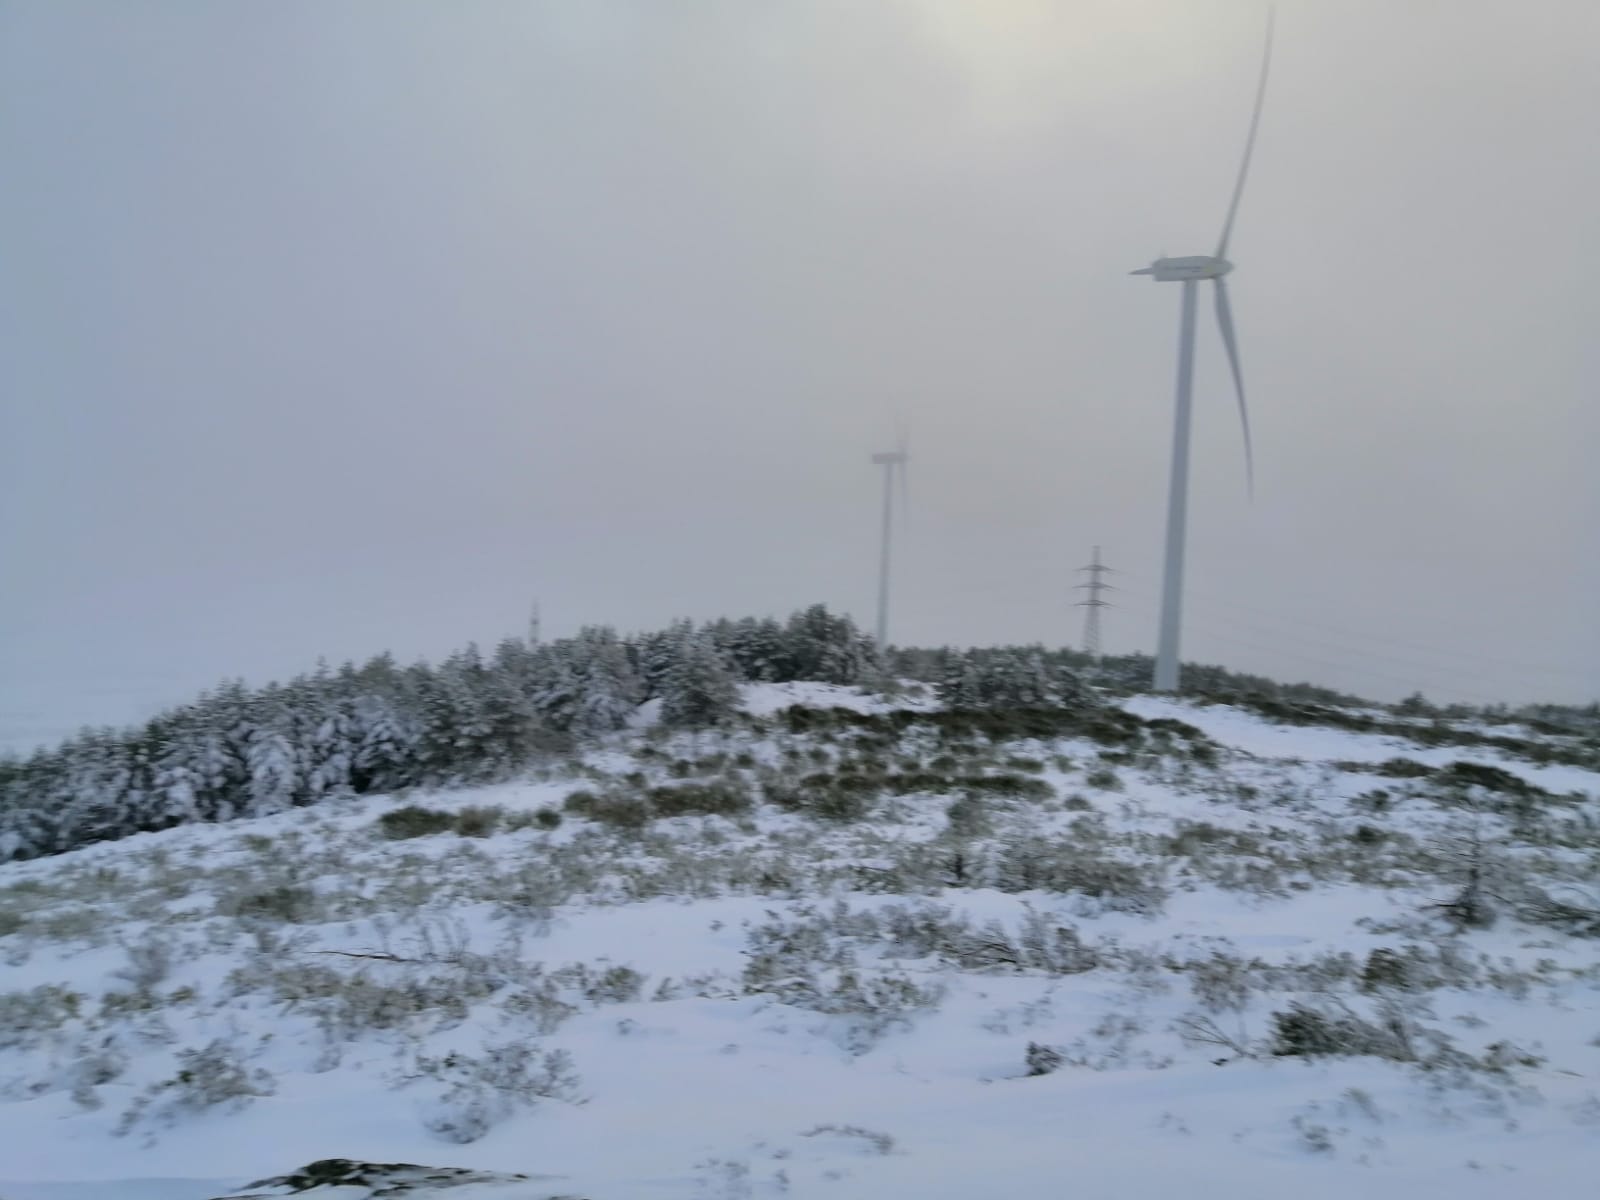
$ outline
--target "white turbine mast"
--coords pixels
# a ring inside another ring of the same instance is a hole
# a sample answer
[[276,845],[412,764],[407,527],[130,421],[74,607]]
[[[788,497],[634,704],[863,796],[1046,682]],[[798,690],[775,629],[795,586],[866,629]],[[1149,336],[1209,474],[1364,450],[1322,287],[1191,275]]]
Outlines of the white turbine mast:
[[1225,278],[1234,268],[1225,257],[1253,152],[1269,72],[1273,32],[1273,14],[1269,9],[1263,58],[1245,150],[1215,254],[1161,259],[1131,274],[1151,276],[1154,282],[1181,282],[1182,288],[1175,413],[1161,615],[1153,685],[1157,691],[1176,691],[1179,686],[1179,654],[1185,544],[1197,284],[1204,279],[1213,282],[1216,317],[1232,373],[1243,435],[1248,489],[1253,496],[1253,458],[1242,372]]
[[892,534],[894,525],[894,483],[897,473],[899,478],[903,520],[908,498],[907,465],[909,461],[908,436],[903,430],[898,437],[898,448],[893,451],[872,454],[871,461],[884,469],[880,559],[876,630],[876,642],[881,650],[888,647],[888,629]]

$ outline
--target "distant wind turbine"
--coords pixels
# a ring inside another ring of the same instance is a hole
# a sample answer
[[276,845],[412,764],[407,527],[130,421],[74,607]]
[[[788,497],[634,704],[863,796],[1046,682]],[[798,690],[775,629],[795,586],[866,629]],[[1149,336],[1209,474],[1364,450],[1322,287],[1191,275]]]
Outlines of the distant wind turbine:
[[907,465],[909,461],[907,434],[902,430],[896,451],[872,454],[871,462],[884,468],[884,478],[879,581],[876,629],[876,640],[880,649],[888,646],[888,627],[891,556],[895,476],[899,475],[903,520],[908,498]]
[[1243,434],[1248,488],[1253,496],[1253,455],[1241,367],[1225,277],[1234,267],[1225,257],[1252,156],[1267,83],[1273,35],[1273,18],[1269,11],[1263,60],[1245,150],[1219,242],[1213,256],[1163,257],[1131,274],[1151,276],[1154,282],[1182,282],[1181,312],[1174,430],[1160,628],[1153,684],[1158,691],[1177,691],[1179,684],[1179,652],[1185,543],[1197,283],[1202,280],[1213,281],[1217,321],[1233,376]]

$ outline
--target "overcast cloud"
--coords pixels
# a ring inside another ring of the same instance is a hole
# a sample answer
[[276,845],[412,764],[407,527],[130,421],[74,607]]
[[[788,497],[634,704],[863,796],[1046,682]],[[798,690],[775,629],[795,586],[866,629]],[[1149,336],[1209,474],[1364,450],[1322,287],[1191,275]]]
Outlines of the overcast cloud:
[[[900,556],[893,635],[905,643],[1077,642],[1074,570],[1099,543],[1125,589],[1105,621],[1108,650],[1151,649],[1162,537],[1178,290],[1126,274],[1159,254],[1208,253],[1215,244],[1248,118],[1265,8],[1252,0],[865,0],[536,3],[92,3],[0,2],[0,540],[0,718],[13,738],[137,716],[230,674],[261,680],[388,648],[407,658],[520,631],[535,596],[556,636],[592,621],[653,628],[673,617],[782,613],[819,599],[871,622],[879,480],[867,457],[910,421],[913,509]],[[1232,291],[1256,433],[1257,498],[1247,502],[1237,423],[1208,303],[1202,306],[1185,656],[1385,696],[1591,700],[1600,689],[1597,441],[1600,8],[1591,0],[1284,0],[1256,162],[1234,235]]]

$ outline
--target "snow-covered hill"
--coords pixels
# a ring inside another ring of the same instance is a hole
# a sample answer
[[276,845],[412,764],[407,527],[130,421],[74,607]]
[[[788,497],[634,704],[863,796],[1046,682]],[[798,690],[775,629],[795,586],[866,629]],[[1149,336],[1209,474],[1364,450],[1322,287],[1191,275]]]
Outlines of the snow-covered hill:
[[[496,788],[339,801],[252,821],[172,829],[0,869],[0,1197],[6,1200],[203,1200],[331,1157],[528,1175],[466,1184],[450,1195],[705,1198],[910,1196],[925,1200],[1117,1195],[1389,1199],[1585,1195],[1600,1142],[1600,775],[1485,745],[1417,745],[1394,734],[1276,724],[1240,710],[1143,697],[1105,715],[942,714],[916,693],[893,702],[815,683],[746,687],[746,726],[690,734],[641,725],[602,748]],[[349,1185],[312,1194],[369,1196],[371,1187]]]

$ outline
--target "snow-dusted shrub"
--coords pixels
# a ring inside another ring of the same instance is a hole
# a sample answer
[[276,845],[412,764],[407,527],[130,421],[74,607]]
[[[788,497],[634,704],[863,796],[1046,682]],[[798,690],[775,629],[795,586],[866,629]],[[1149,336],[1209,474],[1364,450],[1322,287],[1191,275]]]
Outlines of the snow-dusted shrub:
[[[1175,1020],[1173,1028],[1185,1045],[1218,1048],[1228,1051],[1229,1057],[1252,1058],[1257,1053],[1250,1038],[1240,1023],[1235,1031],[1226,1030],[1213,1015],[1202,1012],[1191,1012],[1182,1015]],[[1226,1062],[1228,1058],[1212,1060],[1219,1065]]]
[[992,920],[976,927],[967,916],[953,914],[949,909],[927,904],[918,906],[890,906],[881,913],[883,933],[897,951],[919,957],[932,954],[961,970],[993,970],[1038,971],[1055,975],[1077,974],[1096,969],[1101,960],[1095,949],[1084,944],[1075,926],[1056,921],[1033,909],[1026,912],[1015,936],[1009,934],[1000,922]]
[[170,942],[157,937],[152,934],[139,941],[124,944],[129,963],[114,974],[131,984],[139,991],[148,991],[169,977],[172,967],[172,947]]
[[562,998],[563,987],[549,977],[541,977],[530,981],[504,994],[497,1002],[497,1011],[506,1018],[531,1024],[537,1034],[546,1035],[554,1033],[565,1020],[580,1011],[579,1006]]
[[694,1164],[698,1175],[698,1187],[697,1194],[705,1200],[752,1200],[755,1194],[751,1168],[747,1161],[711,1158]]
[[1099,855],[1094,847],[1075,839],[1015,841],[1004,846],[987,879],[980,876],[975,882],[1009,892],[1040,890],[1064,893],[1078,893],[1098,900],[1100,909],[1150,915],[1161,912],[1168,895],[1162,881],[1164,871],[1160,865],[1132,863]]
[[439,1058],[418,1057],[415,1073],[401,1082],[406,1085],[425,1079],[446,1087],[424,1111],[424,1126],[446,1140],[462,1144],[475,1141],[520,1109],[535,1107],[543,1099],[577,1102],[580,1082],[569,1054],[562,1050],[544,1051],[525,1041],[486,1045],[481,1055],[451,1053]]
[[852,823],[865,819],[873,802],[884,789],[884,777],[851,772],[818,772],[801,779],[798,795],[798,810],[820,820],[841,823]]
[[83,1012],[83,994],[54,984],[38,986],[28,990],[0,993],[0,1049],[27,1048],[38,1044],[41,1037],[57,1030],[70,1021],[78,1019]]
[[1259,985],[1259,978],[1253,978],[1249,964],[1235,957],[1214,951],[1208,958],[1186,964],[1184,968],[1193,996],[1207,1013],[1242,1012],[1249,1006],[1253,986]]
[[990,831],[990,823],[983,801],[975,795],[968,794],[958,798],[946,808],[947,830],[952,837],[965,840],[981,836]]
[[536,932],[546,930],[554,916],[556,907],[567,900],[572,892],[568,883],[545,864],[516,864],[509,873],[485,878],[479,894],[495,904],[496,916],[531,924]]
[[1369,952],[1362,972],[1361,989],[1369,993],[1387,989],[1408,990],[1412,985],[1412,974],[1408,967],[1407,959],[1390,948],[1380,947]]
[[149,1121],[171,1126],[184,1116],[209,1110],[239,1111],[257,1099],[275,1093],[275,1081],[268,1072],[248,1066],[235,1046],[218,1039],[198,1049],[188,1049],[178,1052],[179,1068],[173,1076],[146,1089],[124,1113],[115,1130],[120,1136]]
[[936,1007],[945,993],[940,983],[920,984],[899,970],[868,970],[857,965],[856,947],[849,943],[877,936],[877,928],[869,913],[854,914],[840,904],[830,918],[806,909],[794,923],[777,919],[750,932],[750,949],[741,981],[746,995],[769,994],[779,1002],[826,1015],[847,1018],[838,1028],[842,1043],[852,1054],[864,1053],[891,1029],[907,1025],[911,1014]]
[[504,809],[496,806],[469,806],[460,810],[455,814],[452,827],[459,836],[476,838],[489,836],[495,832],[505,815]]
[[[635,1002],[640,998],[646,979],[644,975],[624,965],[607,967],[596,976],[591,976],[581,967],[576,967],[584,996],[593,1005]],[[558,971],[554,976],[557,982],[562,982],[562,972]],[[564,968],[568,972],[574,968]]]
[[893,1153],[896,1144],[893,1135],[852,1124],[829,1124],[818,1125],[809,1130],[801,1132],[799,1136],[810,1138],[822,1136],[831,1136],[857,1139],[863,1142],[876,1154],[887,1155]]
[[98,1109],[103,1104],[94,1089],[121,1077],[129,1065],[129,1056],[123,1049],[116,1035],[107,1035],[94,1039],[87,1039],[78,1046],[62,1082],[70,1089],[74,1102],[85,1109]]
[[618,829],[636,830],[645,827],[655,814],[648,800],[636,792],[615,790],[602,793],[580,790],[569,794],[564,802],[566,811]]
[[321,915],[322,905],[316,890],[309,886],[291,883],[283,883],[259,890],[233,892],[218,896],[215,910],[218,915],[249,919],[262,919],[293,924],[307,923],[315,920]]
[[999,772],[990,774],[970,774],[962,776],[952,781],[952,786],[970,795],[1032,800],[1047,800],[1054,797],[1054,790],[1044,781],[1027,775],[1010,772]]
[[390,810],[380,816],[377,823],[380,831],[387,838],[396,840],[427,836],[450,831],[456,826],[456,815],[415,805],[409,805],[404,807]]
[[1050,1046],[1030,1041],[1027,1045],[1024,1057],[1026,1072],[1029,1077],[1043,1076],[1052,1073],[1061,1067],[1064,1061],[1062,1053]]
[[1147,1030],[1141,1017],[1124,1011],[1114,1011],[1104,1015],[1085,1035],[1059,1047],[1063,1065],[1099,1071],[1134,1068],[1149,1069],[1164,1069],[1172,1065],[1172,1059],[1136,1049],[1136,1042]]
[[1296,1001],[1286,1010],[1271,1013],[1273,1029],[1269,1052],[1280,1057],[1372,1056],[1405,1063],[1419,1062],[1425,1050],[1440,1051],[1449,1043],[1441,1035],[1433,1034],[1427,1047],[1419,1044],[1419,1029],[1404,1010],[1394,1003],[1380,1003],[1376,1019],[1361,1016],[1341,1001],[1329,999],[1315,1006]]
[[1088,772],[1085,776],[1084,781],[1087,786],[1106,791],[1120,791],[1123,787],[1122,781],[1114,771],[1107,767],[1101,767]]
[[1569,887],[1557,897],[1537,886],[1526,886],[1517,914],[1523,919],[1532,923],[1551,926],[1569,934],[1582,937],[1600,937],[1600,898],[1578,888]]
[[747,788],[737,779],[724,778],[719,780],[700,781],[653,788],[648,792],[648,798],[655,815],[662,817],[672,817],[684,815],[709,815],[736,816],[748,812],[752,806],[752,798]]

